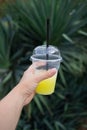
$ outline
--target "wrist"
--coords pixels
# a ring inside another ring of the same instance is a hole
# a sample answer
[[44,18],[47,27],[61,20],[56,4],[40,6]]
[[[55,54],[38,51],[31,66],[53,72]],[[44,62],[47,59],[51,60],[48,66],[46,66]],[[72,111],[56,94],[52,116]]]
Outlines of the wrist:
[[14,89],[14,90],[16,94],[16,95],[20,101],[20,102],[22,105],[23,107],[25,102],[25,101],[27,97],[26,96],[24,93],[22,88],[20,84],[18,84]]
[[33,98],[35,94],[35,91],[31,92],[31,93],[27,91],[26,87],[24,87],[26,86],[20,83],[16,86],[16,90],[19,95],[20,99],[21,98],[23,105],[24,106],[31,102],[31,101]]

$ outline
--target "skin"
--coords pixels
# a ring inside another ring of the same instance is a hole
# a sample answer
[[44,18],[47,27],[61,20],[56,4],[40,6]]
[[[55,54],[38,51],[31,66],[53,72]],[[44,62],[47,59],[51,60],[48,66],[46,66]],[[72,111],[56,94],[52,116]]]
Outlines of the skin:
[[43,80],[51,77],[56,73],[56,69],[55,68],[47,71],[45,72],[43,72],[38,75],[35,74],[35,68],[44,64],[45,63],[37,62],[39,63],[34,63],[25,71],[21,80],[20,81],[9,94],[0,101],[0,130],[15,130],[19,119],[20,117],[21,112],[24,106],[31,102],[31,101],[33,98],[35,94],[35,89],[39,83],[39,82]]

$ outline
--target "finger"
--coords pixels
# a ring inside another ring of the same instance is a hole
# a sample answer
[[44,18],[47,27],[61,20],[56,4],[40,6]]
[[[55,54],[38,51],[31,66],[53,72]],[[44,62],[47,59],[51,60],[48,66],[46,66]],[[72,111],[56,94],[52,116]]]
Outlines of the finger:
[[55,74],[56,74],[57,71],[56,68],[52,68],[54,69],[51,69],[45,72],[43,72],[37,76],[36,77],[36,82],[39,83],[41,81],[51,77]]
[[42,66],[46,64],[46,62],[42,61],[38,61],[40,62],[34,62],[27,70],[27,71],[31,71],[34,72],[36,68]]

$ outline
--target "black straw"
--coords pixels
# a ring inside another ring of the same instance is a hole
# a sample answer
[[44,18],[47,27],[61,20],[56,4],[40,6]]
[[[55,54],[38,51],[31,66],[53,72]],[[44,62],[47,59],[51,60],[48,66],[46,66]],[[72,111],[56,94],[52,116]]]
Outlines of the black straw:
[[49,45],[49,37],[50,31],[49,33],[50,29],[50,19],[48,17],[47,22],[47,49]]
[[[49,57],[48,50],[49,44],[49,40],[50,34],[49,36],[50,32],[50,19],[48,17],[47,22],[47,37],[46,50],[46,57],[47,61]],[[48,63],[46,67],[47,67],[47,71],[48,69]]]

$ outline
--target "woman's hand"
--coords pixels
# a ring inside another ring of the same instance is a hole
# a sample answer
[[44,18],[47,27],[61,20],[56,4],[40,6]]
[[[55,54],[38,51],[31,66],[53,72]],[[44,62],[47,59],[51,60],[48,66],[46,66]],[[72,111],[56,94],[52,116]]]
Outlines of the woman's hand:
[[36,74],[35,71],[36,67],[38,67],[43,65],[46,63],[41,62],[38,62],[34,63],[25,71],[23,76],[21,80],[17,86],[20,93],[23,97],[24,101],[24,105],[28,104],[32,99],[34,97],[35,93],[35,88],[38,86],[39,82],[43,80],[51,77],[56,73],[56,69],[54,68],[55,69],[51,69],[47,71],[41,72],[40,74]]

